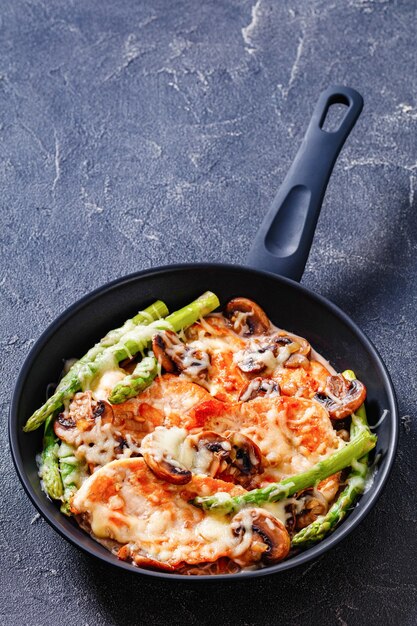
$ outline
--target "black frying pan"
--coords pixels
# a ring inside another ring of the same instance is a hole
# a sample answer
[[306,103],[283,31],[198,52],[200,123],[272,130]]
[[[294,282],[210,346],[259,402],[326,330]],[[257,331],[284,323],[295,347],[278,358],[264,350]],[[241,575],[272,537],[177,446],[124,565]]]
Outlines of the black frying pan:
[[[377,471],[372,485],[349,516],[333,534],[314,547],[286,561],[264,569],[236,574],[232,578],[247,578],[285,570],[307,562],[328,550],[351,532],[370,510],[378,498],[388,477],[395,455],[398,431],[398,416],[394,391],[387,371],[378,353],[362,331],[335,305],[295,282],[300,279],[307,259],[325,190],[335,161],[363,106],[362,98],[355,90],[344,87],[331,87],[320,96],[304,140],[292,166],[257,235],[248,258],[248,264],[254,268],[221,264],[188,264],[163,267],[136,273],[103,286],[70,307],[46,330],[30,352],[19,376],[14,394],[9,417],[9,436],[14,463],[25,490],[40,513],[61,535],[80,548],[106,562],[127,570],[161,578],[196,580],[230,578],[231,575],[191,577],[136,568],[116,558],[82,531],[72,519],[66,518],[41,490],[34,457],[41,449],[42,429],[28,435],[22,432],[23,425],[34,410],[44,403],[47,384],[57,380],[62,369],[63,358],[82,354],[110,329],[119,325],[137,311],[157,299],[163,299],[172,311],[192,300],[205,290],[213,290],[223,304],[234,296],[245,296],[260,304],[275,324],[307,338],[317,351],[329,359],[338,372],[351,368],[368,387],[367,405],[370,424],[377,424],[384,411],[388,411],[384,420],[375,428],[378,438],[376,453],[380,458]],[[345,114],[336,132],[327,132],[322,127],[330,106],[336,103],[346,105]]]

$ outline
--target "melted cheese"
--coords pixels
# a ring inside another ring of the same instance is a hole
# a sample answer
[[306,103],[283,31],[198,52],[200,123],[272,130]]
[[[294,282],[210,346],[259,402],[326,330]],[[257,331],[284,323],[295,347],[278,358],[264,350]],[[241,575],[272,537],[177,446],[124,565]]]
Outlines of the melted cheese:
[[220,433],[230,430],[236,430],[248,436],[258,445],[267,462],[264,473],[254,480],[271,482],[304,471],[336,450],[343,444],[334,431],[326,411],[319,403],[309,400],[284,397],[272,398],[264,397],[237,404],[229,414],[208,416],[204,424],[205,428]]
[[181,457],[180,450],[188,433],[186,430],[176,427],[168,428],[158,427],[152,432],[143,438],[140,450],[142,454],[151,454],[157,463],[164,459],[169,459],[172,463],[179,462]]
[[276,367],[277,363],[276,359],[272,351],[268,349],[262,352],[259,351],[260,347],[258,343],[257,345],[252,345],[233,354],[233,360],[243,372],[250,371],[250,365],[252,364],[260,368],[265,368],[268,370],[272,370]]
[[114,386],[119,382],[126,376],[126,372],[120,368],[116,368],[112,367],[104,372],[101,376],[97,378],[91,386],[91,390],[93,394],[93,397],[97,400],[107,400]]
[[223,556],[233,558],[240,555],[247,548],[248,536],[244,537],[244,546],[241,538],[235,534],[228,518],[222,515],[209,515],[187,502],[192,496],[205,494],[209,491],[226,490],[234,496],[245,491],[240,488],[222,481],[196,476],[187,487],[171,485],[155,478],[142,459],[129,459],[110,463],[98,471],[86,481],[73,498],[72,509],[74,513],[87,516],[93,533],[99,538],[112,539],[123,545],[129,544],[130,551],[137,552],[147,557],[174,566],[183,563],[191,564],[214,561]]
[[[263,337],[245,337],[240,334],[247,329],[247,314],[238,313],[233,326],[220,314],[214,314],[200,321],[181,334],[182,344],[170,343],[168,352],[182,360],[181,375],[161,375],[138,397],[113,407],[112,419],[98,417],[81,430],[77,428],[61,428],[58,435],[74,447],[74,460],[86,462],[93,473],[82,485],[73,499],[73,512],[87,520],[93,534],[101,541],[110,541],[121,547],[120,558],[130,558],[139,564],[145,557],[177,568],[181,563],[196,564],[215,561],[223,555],[247,567],[247,554],[252,538],[251,518],[243,510],[240,523],[244,532],[235,533],[230,517],[219,514],[207,514],[188,503],[196,495],[208,496],[214,493],[225,500],[244,491],[241,487],[211,478],[209,470],[214,456],[207,448],[195,446],[193,436],[207,429],[221,434],[231,430],[241,432],[258,445],[263,455],[264,473],[254,477],[251,486],[263,486],[307,469],[344,445],[333,429],[326,410],[311,398],[325,387],[327,376],[334,371],[325,360],[313,351],[306,367],[286,368],[285,363],[297,349],[299,337],[272,326]],[[106,400],[113,387],[127,374],[115,364],[114,354],[122,345],[116,344],[102,363],[102,376],[90,382],[87,371],[83,384],[90,387],[94,400]],[[156,461],[164,458],[191,470],[194,476],[189,484],[178,486],[159,480],[150,470],[143,459],[134,457],[146,452],[151,453]],[[129,328],[122,344],[147,342],[155,331],[170,327],[159,320],[144,329]],[[293,510],[303,506],[292,497],[263,507],[285,524]],[[249,399],[259,383],[252,379],[260,374],[243,371],[240,366],[250,359],[261,369],[260,377],[269,378],[270,389],[261,389],[262,396]],[[282,331],[294,342],[268,348],[273,336]],[[339,483],[339,476],[330,484],[321,488],[332,498]],[[275,382],[280,385],[282,396],[277,395]],[[74,474],[74,483],[81,485],[82,480]]]
[[[211,470],[214,463],[215,469],[219,467],[214,462],[215,458],[212,452],[204,445],[198,446],[195,436],[190,436],[187,430],[175,427],[167,428],[161,427],[157,427],[154,432],[149,434],[142,440],[141,451],[143,455],[150,454],[155,462],[167,461],[173,466],[181,466],[192,471],[193,474],[211,475],[215,474]],[[220,445],[228,453],[231,449],[231,444],[227,441],[221,441]]]

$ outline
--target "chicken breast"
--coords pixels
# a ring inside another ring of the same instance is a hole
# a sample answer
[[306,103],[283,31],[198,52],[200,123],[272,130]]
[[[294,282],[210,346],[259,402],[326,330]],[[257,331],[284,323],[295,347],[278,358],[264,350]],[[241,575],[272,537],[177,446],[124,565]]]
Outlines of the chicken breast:
[[177,486],[158,479],[148,468],[143,459],[135,458],[114,461],[97,471],[86,481],[73,498],[71,512],[83,518],[83,524],[89,526],[93,535],[99,539],[113,540],[120,545],[118,553],[120,558],[130,560],[137,564],[158,567],[178,568],[184,564],[193,564],[215,561],[222,557],[237,559],[246,552],[250,543],[249,533],[242,537],[234,532],[230,520],[225,516],[208,514],[188,502],[197,495],[207,495],[221,491],[234,496],[245,492],[241,487],[203,476],[195,476],[187,486]]
[[[212,414],[204,404],[195,408],[194,413],[198,424],[206,430],[212,430],[220,434],[232,430],[237,431],[247,436],[257,444],[265,458],[265,472],[255,479],[262,483],[279,480],[286,476],[298,473],[307,469],[336,450],[342,443],[333,428],[327,412],[321,405],[313,400],[281,396],[272,398],[257,398],[250,401],[224,407],[223,413],[219,412],[217,404]],[[199,413],[203,409],[203,416]]]
[[68,412],[59,416],[54,425],[55,434],[62,440],[74,447],[77,459],[88,464],[91,472],[116,459],[139,456],[142,439],[159,426],[195,425],[194,407],[209,401],[216,402],[205,389],[200,386],[172,375],[164,375],[156,380],[152,385],[139,396],[117,405],[111,405],[104,400],[96,401],[90,391],[77,393],[70,405]]
[[331,372],[320,362],[310,356],[304,359],[303,365],[294,366],[294,362],[290,367],[288,361],[292,353],[285,343],[272,351],[265,347],[272,345],[277,337],[284,336],[287,341],[291,339],[297,340],[297,336],[288,334],[273,327],[264,335],[253,337],[247,337],[237,334],[231,325],[224,317],[214,315],[209,317],[201,323],[195,324],[186,332],[186,345],[203,351],[209,355],[210,365],[204,383],[211,395],[220,400],[228,402],[235,402],[239,400],[254,377],[260,376],[276,381],[283,395],[313,398],[316,393],[324,391],[327,379]]

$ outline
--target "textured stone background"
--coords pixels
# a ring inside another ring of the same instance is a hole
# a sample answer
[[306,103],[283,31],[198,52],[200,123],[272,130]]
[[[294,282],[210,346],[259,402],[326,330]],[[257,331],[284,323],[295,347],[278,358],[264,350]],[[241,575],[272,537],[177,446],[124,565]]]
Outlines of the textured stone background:
[[3,0],[0,7],[0,164],[1,406],[4,424],[15,378],[31,345],[50,322],[72,302],[108,280],[150,265],[199,260],[243,262],[254,232],[295,154],[319,91],[334,82],[352,85],[365,95],[365,109],[340,158],[329,187],[303,283],[335,301],[367,332],[385,359],[397,389],[402,420],[398,458],[390,483],[374,511],[354,534],[315,563],[287,574],[243,583],[197,586],[155,581],[107,569],[67,544],[38,516],[23,491],[12,467],[5,426],[2,430],[0,538],[1,582],[0,623],[21,625],[178,624],[373,624],[414,625],[417,621],[415,552],[417,515],[415,493],[417,427],[415,422],[417,383],[415,362],[417,195],[416,133],[417,129],[415,25],[417,14],[414,0],[211,0],[205,1]]

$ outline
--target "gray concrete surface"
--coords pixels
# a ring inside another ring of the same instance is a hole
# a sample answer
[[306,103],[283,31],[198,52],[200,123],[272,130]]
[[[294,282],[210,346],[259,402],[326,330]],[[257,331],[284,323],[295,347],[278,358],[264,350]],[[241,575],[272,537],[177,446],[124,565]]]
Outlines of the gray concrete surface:
[[365,97],[365,109],[340,158],[329,187],[303,283],[339,304],[367,333],[384,357],[397,389],[402,423],[397,463],[384,495],[362,526],[334,550],[304,569],[247,583],[213,584],[195,587],[137,577],[103,567],[63,541],[38,515],[22,490],[11,462],[5,425],[1,431],[0,577],[0,623],[15,625],[242,624],[411,625],[417,623],[416,522],[415,478],[417,469],[416,392],[417,198],[416,3],[412,0],[219,0],[195,1],[3,0],[0,6],[0,279],[1,411],[4,425],[16,376],[32,344],[51,321],[76,299],[111,279],[142,268],[181,261],[243,262],[254,232],[296,152],[319,92],[332,82],[356,87]]

